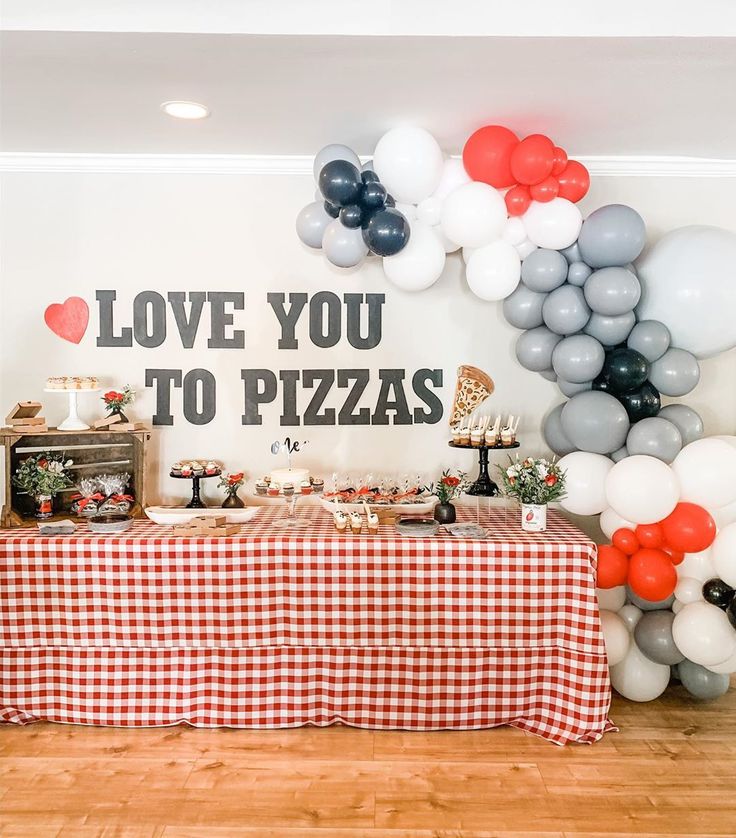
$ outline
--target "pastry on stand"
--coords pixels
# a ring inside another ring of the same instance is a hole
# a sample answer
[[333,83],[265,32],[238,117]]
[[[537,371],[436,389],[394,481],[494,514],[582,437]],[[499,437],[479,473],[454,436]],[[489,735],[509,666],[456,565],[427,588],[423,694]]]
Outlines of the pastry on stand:
[[221,475],[221,467],[212,461],[205,461],[206,465],[202,461],[191,460],[189,461],[177,461],[171,465],[170,477],[178,479],[187,479],[192,481],[192,498],[185,508],[194,509],[203,509],[207,506],[202,500],[200,494],[200,480]]

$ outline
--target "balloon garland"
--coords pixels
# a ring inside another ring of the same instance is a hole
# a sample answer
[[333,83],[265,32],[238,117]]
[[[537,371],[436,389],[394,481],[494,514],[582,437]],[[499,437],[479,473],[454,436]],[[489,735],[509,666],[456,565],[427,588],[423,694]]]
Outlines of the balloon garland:
[[736,667],[736,442],[736,437],[704,438],[703,420],[691,407],[678,403],[661,406],[661,396],[680,398],[693,390],[700,379],[699,361],[736,346],[736,292],[726,276],[736,260],[736,234],[713,227],[685,227],[666,234],[642,257],[647,238],[644,220],[632,207],[616,204],[598,208],[584,220],[576,204],[589,190],[588,170],[542,133],[520,138],[506,127],[490,124],[473,133],[463,148],[462,159],[446,158],[436,140],[420,127],[395,128],[379,139],[371,162],[363,164],[351,148],[333,143],[315,156],[314,173],[319,193],[296,217],[298,238],[339,268],[354,268],[370,256],[381,257],[386,279],[405,291],[422,291],[440,279],[448,254],[461,250],[469,289],[482,300],[503,302],[504,317],[517,330],[516,356],[521,366],[555,382],[565,398],[545,418],[541,432],[566,473],[565,510],[582,515],[600,515],[600,527],[612,543],[598,546],[597,579],[601,619],[614,689],[633,701],[650,701],[661,694],[674,676],[694,698],[713,699],[725,693]]

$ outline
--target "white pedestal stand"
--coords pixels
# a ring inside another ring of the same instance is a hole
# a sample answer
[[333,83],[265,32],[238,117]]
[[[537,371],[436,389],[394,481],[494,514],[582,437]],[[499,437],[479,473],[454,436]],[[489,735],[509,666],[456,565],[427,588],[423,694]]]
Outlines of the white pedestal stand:
[[100,392],[100,388],[94,389],[62,390],[45,388],[44,392],[53,393],[63,393],[68,396],[69,406],[69,412],[67,417],[57,426],[57,430],[70,431],[86,430],[91,427],[79,418],[78,411],[77,397],[81,393],[96,393]]

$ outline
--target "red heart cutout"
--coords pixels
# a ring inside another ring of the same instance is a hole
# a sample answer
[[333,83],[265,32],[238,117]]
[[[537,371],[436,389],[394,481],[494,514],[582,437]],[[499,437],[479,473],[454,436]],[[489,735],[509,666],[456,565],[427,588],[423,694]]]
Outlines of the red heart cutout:
[[62,304],[55,303],[48,306],[45,311],[44,318],[47,325],[54,333],[63,339],[73,343],[79,344],[87,329],[89,318],[89,308],[84,299],[77,297],[70,297]]

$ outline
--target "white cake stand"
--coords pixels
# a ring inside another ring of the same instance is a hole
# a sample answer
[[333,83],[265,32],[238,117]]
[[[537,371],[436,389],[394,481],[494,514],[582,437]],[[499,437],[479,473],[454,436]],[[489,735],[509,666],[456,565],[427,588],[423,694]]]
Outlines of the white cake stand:
[[45,388],[43,392],[52,393],[63,393],[68,396],[69,408],[68,416],[57,427],[58,430],[67,431],[86,430],[91,427],[79,418],[78,411],[77,396],[81,393],[96,393],[100,392],[100,388],[90,389],[78,389],[74,390]]

